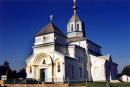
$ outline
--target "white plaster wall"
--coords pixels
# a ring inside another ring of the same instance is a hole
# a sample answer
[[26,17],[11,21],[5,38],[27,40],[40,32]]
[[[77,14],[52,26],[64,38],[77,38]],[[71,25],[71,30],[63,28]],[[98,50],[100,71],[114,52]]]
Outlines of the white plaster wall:
[[130,76],[123,75],[121,78],[122,81],[125,82],[130,82]]
[[[56,77],[55,81],[58,82],[63,82],[64,80],[65,75],[64,74],[64,64],[62,60],[58,59],[55,63],[56,64],[55,69],[55,79]],[[60,70],[62,71],[58,72],[58,62],[60,62]]]
[[27,78],[34,78],[34,73],[32,73],[34,72],[30,73],[30,68],[31,66],[33,71],[34,67],[32,66],[33,64],[33,57],[35,56],[31,55],[26,62],[27,66],[26,68]]
[[47,46],[36,48],[34,48],[34,53],[33,51],[34,54],[34,58],[37,54],[41,53],[45,53],[49,54],[53,52],[54,52],[54,45],[49,45],[51,46]]
[[84,41],[79,41],[70,43],[70,44],[75,45],[81,46],[81,47],[85,48],[85,49],[87,53],[87,44],[86,40],[82,40]]
[[[35,41],[34,45],[38,45],[46,43],[54,42],[55,37],[54,39],[54,33],[49,33],[51,34],[48,34],[40,36],[35,37]],[[44,38],[45,38],[45,39],[44,40]]]
[[91,66],[91,70],[92,80],[95,81],[105,81],[106,80],[105,69],[105,60],[102,59],[98,57],[91,55],[90,56]]
[[[35,57],[33,57],[32,59],[32,63],[31,61],[28,65],[32,65],[33,67],[32,70],[32,73],[29,73],[30,68],[27,66],[27,78],[34,78],[38,80],[40,79],[40,69],[44,69],[43,68],[47,69],[47,72],[46,81],[51,81],[52,79],[52,64],[51,66],[52,63],[50,58],[49,57],[45,58],[46,60],[46,65],[44,65],[42,64],[43,60],[42,58],[41,63],[40,61],[39,65],[36,65],[33,66],[33,61],[34,63]],[[56,65],[58,60],[59,62],[60,60],[61,68],[61,72],[57,72],[57,68],[58,67],[54,66],[54,77],[55,81],[62,81],[63,83],[63,77],[65,76],[64,73],[65,72],[64,69],[64,56],[61,54],[55,51],[55,52],[50,53],[46,54],[49,55],[53,60]]]
[[75,48],[74,47],[76,46],[69,46],[68,48],[69,56],[73,58],[75,58]]

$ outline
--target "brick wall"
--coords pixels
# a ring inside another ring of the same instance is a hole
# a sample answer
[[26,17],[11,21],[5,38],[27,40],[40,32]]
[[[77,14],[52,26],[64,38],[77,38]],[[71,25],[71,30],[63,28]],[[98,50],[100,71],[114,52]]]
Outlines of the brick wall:
[[7,87],[69,87],[68,84],[25,84],[27,85],[23,84],[6,84]]

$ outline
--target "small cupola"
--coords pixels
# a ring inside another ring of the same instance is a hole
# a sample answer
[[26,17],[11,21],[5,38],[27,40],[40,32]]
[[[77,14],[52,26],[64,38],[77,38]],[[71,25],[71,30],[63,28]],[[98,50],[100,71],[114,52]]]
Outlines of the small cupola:
[[73,8],[74,12],[73,16],[72,16],[67,25],[67,36],[68,38],[75,37],[85,37],[84,23],[81,21],[77,14],[77,9],[76,0],[74,0],[74,4]]

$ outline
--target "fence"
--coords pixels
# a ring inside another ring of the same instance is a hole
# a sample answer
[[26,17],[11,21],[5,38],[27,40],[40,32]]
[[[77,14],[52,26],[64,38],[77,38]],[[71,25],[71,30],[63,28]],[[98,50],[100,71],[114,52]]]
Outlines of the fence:
[[[26,87],[31,87],[31,86],[28,85],[32,84],[33,84],[33,87],[35,86],[38,87],[38,86],[41,87],[38,85],[42,85],[46,84],[44,85],[49,84],[47,85],[53,84],[51,85],[60,84],[58,83],[63,84],[67,84],[72,87],[77,87],[78,85],[78,87],[82,86],[86,87],[84,86],[89,87],[130,87],[130,83],[114,83],[100,82],[94,82],[80,81],[65,79],[64,80],[61,78],[54,78],[54,82],[52,82],[52,78],[48,78],[47,80],[46,78],[46,82],[42,81],[38,80],[40,81],[38,81],[34,79],[30,79],[16,80],[17,79],[11,80],[7,80],[6,79],[5,84],[12,85],[17,85],[17,86],[14,87],[22,87],[18,85],[22,85],[26,86],[27,84],[28,86]],[[62,80],[65,82],[60,81]],[[46,85],[45,87],[47,87]],[[68,87],[67,85],[66,87]]]
[[65,83],[69,84],[70,83],[74,83],[85,82],[87,81],[81,80],[75,80],[67,78],[46,78],[43,80],[29,79],[17,79],[5,80],[5,82],[3,83],[8,84],[36,84],[49,83]]

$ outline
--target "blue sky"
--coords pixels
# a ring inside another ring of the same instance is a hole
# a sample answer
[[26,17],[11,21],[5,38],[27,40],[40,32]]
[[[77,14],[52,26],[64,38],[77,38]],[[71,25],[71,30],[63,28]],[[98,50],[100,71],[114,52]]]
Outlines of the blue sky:
[[[21,67],[25,67],[25,60],[32,52],[32,47],[34,40],[34,36],[37,32],[41,30],[42,27],[49,23],[49,18],[50,14],[54,14],[54,22],[62,31],[66,33],[66,26],[68,21],[72,15],[73,14],[73,10],[72,8],[73,4],[72,0],[0,0],[0,64],[2,64],[7,59],[10,63],[12,68],[17,70],[23,68]],[[102,47],[102,54],[106,54],[110,53],[112,56],[114,61],[119,64],[119,71],[121,70],[124,65],[130,64],[130,11],[130,7],[129,0],[77,0],[78,12],[79,17],[85,22],[86,32],[86,36],[91,40],[101,45]]]

